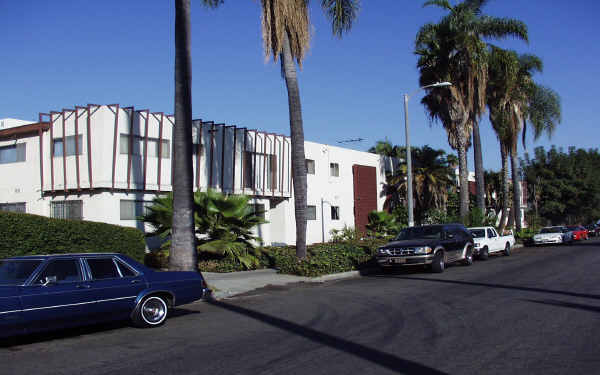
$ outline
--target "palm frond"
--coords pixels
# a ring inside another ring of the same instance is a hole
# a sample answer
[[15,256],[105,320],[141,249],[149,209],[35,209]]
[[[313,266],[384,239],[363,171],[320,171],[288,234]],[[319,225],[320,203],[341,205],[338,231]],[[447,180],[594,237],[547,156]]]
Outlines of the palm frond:
[[360,7],[360,0],[321,0],[321,6],[327,17],[331,23],[333,35],[339,38],[341,38],[344,32],[348,32],[352,27],[357,17]]

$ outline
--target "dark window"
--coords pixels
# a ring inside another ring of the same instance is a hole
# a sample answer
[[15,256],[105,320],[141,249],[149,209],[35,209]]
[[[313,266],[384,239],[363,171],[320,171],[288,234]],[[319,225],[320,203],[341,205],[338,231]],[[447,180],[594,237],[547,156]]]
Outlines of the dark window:
[[339,164],[337,163],[330,163],[330,176],[337,177],[339,177]]
[[[143,136],[133,135],[133,149],[131,153],[133,155],[140,156],[144,156],[144,147],[145,141]],[[147,157],[159,157],[159,138],[149,138],[147,142],[148,148]],[[130,142],[130,134],[120,134],[120,154],[126,155],[129,154]],[[161,158],[170,158],[170,140],[161,140]]]
[[0,164],[5,164],[18,162],[22,162],[26,161],[26,143],[21,143],[13,145],[0,147]]
[[307,208],[306,214],[307,220],[316,220],[316,206],[312,205],[308,205]]
[[51,202],[51,217],[55,218],[66,219],[83,220],[82,209],[82,200],[72,200],[70,201],[57,201]]
[[307,174],[311,174],[314,175],[315,173],[315,161],[310,159],[305,159]]
[[255,215],[256,216],[264,219],[265,217],[265,205],[263,204],[250,204],[250,207],[252,211]]
[[267,189],[271,190],[275,190],[277,187],[277,159],[276,155],[273,155],[269,154],[267,160],[268,160],[267,175],[266,177],[267,181]]
[[79,261],[75,259],[60,259],[51,261],[45,269],[37,279],[37,283],[44,283],[47,276],[48,277],[56,277],[57,282],[78,282],[84,280],[81,273]]
[[339,220],[339,206],[331,206],[331,219],[334,220]]
[[19,203],[6,203],[0,204],[0,211],[16,212],[25,213],[26,211],[26,204],[25,202],[21,202]]
[[125,277],[133,277],[137,275],[137,273],[132,270],[132,269],[125,265],[120,261],[117,261],[118,266],[122,276]]
[[244,151],[244,169],[243,174],[244,172],[244,188],[254,188],[255,176],[254,159],[256,155],[252,152],[248,151]]
[[493,230],[489,228],[487,230],[488,238],[492,238],[496,237],[496,236]]
[[41,264],[41,260],[0,260],[0,284],[20,284],[26,281],[37,267]]
[[120,220],[137,220],[141,216],[148,215],[149,211],[148,207],[154,204],[150,201],[128,200],[120,200]]
[[115,264],[112,258],[89,258],[87,260],[93,279],[103,279],[116,278],[120,277]]
[[[83,140],[82,135],[65,136],[66,144],[66,151],[65,156],[81,155],[83,148]],[[63,142],[63,138],[55,138],[52,143],[53,151],[53,156],[57,157],[62,156],[65,149]],[[76,146],[76,139],[77,141],[77,147]],[[78,150],[76,149],[78,147]]]

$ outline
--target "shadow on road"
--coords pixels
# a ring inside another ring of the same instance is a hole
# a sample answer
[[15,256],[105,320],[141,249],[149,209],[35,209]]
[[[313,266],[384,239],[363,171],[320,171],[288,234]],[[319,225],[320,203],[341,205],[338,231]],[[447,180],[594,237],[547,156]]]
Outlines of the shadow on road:
[[523,299],[523,301],[535,303],[569,308],[600,313],[600,306],[596,306],[590,305],[567,302],[555,300],[537,300]]
[[215,300],[207,302],[220,308],[246,316],[318,343],[355,356],[391,370],[406,374],[442,375],[447,373],[426,366],[416,362],[400,358],[390,354],[325,333],[279,318],[256,311],[224,302]]
[[532,292],[555,294],[577,297],[595,299],[600,299],[600,295],[564,291],[547,289],[530,287],[507,285],[464,281],[419,277],[410,277],[390,275],[372,275],[369,277],[390,277],[400,279],[426,281],[436,283],[459,284],[457,285],[477,286],[502,289],[518,290]]
[[[0,339],[0,348],[17,351],[20,350],[17,346],[62,339],[71,338],[119,329],[132,326],[129,321],[125,320],[83,326],[39,333],[34,333],[20,336],[16,336],[8,338]],[[171,319],[192,314],[198,314],[201,312],[179,308],[174,308],[169,311],[169,319]]]

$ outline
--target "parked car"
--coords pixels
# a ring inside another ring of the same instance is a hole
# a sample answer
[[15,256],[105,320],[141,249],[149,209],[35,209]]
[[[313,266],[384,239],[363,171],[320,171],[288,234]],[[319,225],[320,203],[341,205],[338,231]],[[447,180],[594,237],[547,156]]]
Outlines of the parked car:
[[577,241],[586,240],[588,239],[588,234],[587,229],[581,226],[567,226],[567,229],[572,232],[573,236],[573,240]]
[[474,255],[482,260],[486,260],[490,254],[502,252],[509,257],[512,246],[516,243],[513,234],[502,236],[499,235],[494,227],[488,226],[486,227],[474,227],[468,228],[474,239]]
[[457,262],[461,262],[466,265],[471,265],[473,261],[473,237],[463,224],[445,224],[443,225],[431,225],[410,227],[403,229],[393,241],[377,249],[376,259],[380,267],[386,270],[397,266],[418,265],[430,266],[433,272],[443,272],[446,264]]
[[533,241],[535,245],[552,244],[572,243],[572,232],[567,228],[563,226],[553,226],[551,227],[545,227],[541,229],[539,233],[533,236]]
[[587,225],[586,228],[588,231],[588,236],[590,237],[594,237],[598,236],[599,227],[594,224],[589,224],[591,225]]
[[164,323],[172,307],[192,302],[202,298],[209,292],[201,274],[196,272],[159,272],[148,268],[126,256],[119,254],[77,254],[16,257],[0,260],[0,336],[4,337],[19,334],[52,330],[113,320],[129,319],[138,327],[155,327]]

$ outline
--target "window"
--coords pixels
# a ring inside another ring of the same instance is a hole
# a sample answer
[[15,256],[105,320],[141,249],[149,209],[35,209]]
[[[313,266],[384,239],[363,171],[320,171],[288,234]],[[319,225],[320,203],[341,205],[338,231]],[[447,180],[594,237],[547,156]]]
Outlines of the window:
[[314,175],[315,173],[315,161],[310,159],[305,159],[306,168],[307,174],[311,174]]
[[307,207],[306,216],[307,216],[307,220],[316,220],[316,206],[312,205],[308,205]]
[[339,220],[339,206],[331,206],[331,220]]
[[268,190],[275,190],[277,186],[277,159],[276,155],[273,155],[269,154],[267,160],[268,161],[266,181]]
[[0,147],[0,164],[5,164],[18,162],[22,162],[26,161],[26,143],[21,143],[13,145]]
[[21,202],[19,203],[8,203],[0,204],[0,211],[16,212],[25,213],[26,211],[26,204],[25,202]]
[[[82,135],[74,135],[65,137],[66,143],[66,149],[65,156],[81,155],[83,148],[83,140]],[[62,157],[65,150],[63,143],[63,138],[55,138],[52,143],[53,153],[53,157]],[[78,154],[76,151],[76,139],[77,140]]]
[[120,220],[137,220],[139,216],[143,216],[149,213],[148,207],[152,205],[152,202],[148,201],[132,200],[120,200]]
[[488,228],[487,230],[488,238],[492,238],[496,237],[496,236],[492,229]]
[[117,261],[117,264],[122,276],[125,277],[134,277],[138,274],[120,261]]
[[[133,149],[131,153],[133,155],[140,156],[144,156],[144,137],[134,135],[133,142]],[[159,138],[148,138],[148,150],[147,157],[159,157]],[[120,154],[125,155],[129,154],[130,140],[130,134],[120,134],[120,145],[119,143]],[[161,158],[170,158],[170,144],[169,140],[162,140],[161,144],[162,146],[162,151]]]
[[254,159],[254,153],[249,151],[244,151],[244,163],[243,161],[244,167],[244,188],[253,188],[255,180]]
[[93,279],[103,279],[116,278],[120,277],[118,271],[114,262],[112,258],[88,258],[87,262],[91,272]]
[[254,214],[258,217],[265,219],[265,205],[263,204],[250,204],[251,209]]
[[81,271],[79,261],[75,259],[60,259],[51,261],[35,282],[40,283],[44,283],[47,277],[56,277],[57,282],[79,282],[83,280]]
[[51,217],[56,218],[67,219],[83,220],[82,209],[82,200],[71,200],[69,201],[57,201],[51,202]]
[[335,177],[339,177],[339,164],[337,163],[330,163],[330,176]]

